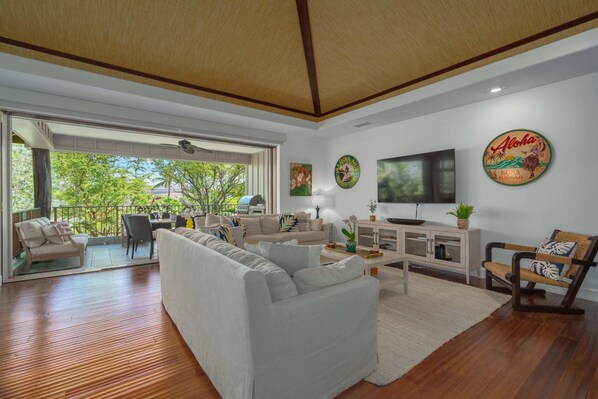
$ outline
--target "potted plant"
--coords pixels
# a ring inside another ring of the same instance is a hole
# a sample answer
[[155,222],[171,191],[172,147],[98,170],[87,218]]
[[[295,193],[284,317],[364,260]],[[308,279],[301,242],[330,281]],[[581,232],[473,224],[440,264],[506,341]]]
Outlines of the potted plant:
[[346,246],[346,252],[356,253],[356,241],[355,243],[356,234],[355,230],[356,226],[357,218],[355,215],[351,215],[348,219],[342,220],[349,228],[342,228],[341,230],[343,234],[347,237]]
[[370,211],[371,215],[370,216],[370,221],[375,221],[376,219],[375,210],[376,212],[377,206],[378,206],[376,201],[372,199],[370,199],[368,204],[367,206]]
[[469,218],[474,212],[474,206],[470,204],[464,203],[460,203],[451,211],[447,212],[448,215],[456,216],[457,220],[457,225],[459,229],[469,229]]

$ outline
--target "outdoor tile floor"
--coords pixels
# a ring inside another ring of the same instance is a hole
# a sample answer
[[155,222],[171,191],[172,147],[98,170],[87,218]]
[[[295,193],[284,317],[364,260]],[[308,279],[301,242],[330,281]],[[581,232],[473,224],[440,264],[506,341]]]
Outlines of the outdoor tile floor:
[[60,270],[87,271],[97,270],[132,265],[143,264],[156,262],[158,258],[157,244],[154,244],[154,253],[151,260],[149,258],[149,242],[140,244],[133,260],[130,258],[131,250],[127,256],[126,252],[126,247],[122,247],[121,244],[93,245],[89,245],[85,254],[85,258],[83,267],[79,267],[79,258],[75,257],[45,261],[33,262],[30,270],[27,274],[23,272],[25,265],[25,253],[13,261],[13,267],[18,268],[15,275],[23,275]]

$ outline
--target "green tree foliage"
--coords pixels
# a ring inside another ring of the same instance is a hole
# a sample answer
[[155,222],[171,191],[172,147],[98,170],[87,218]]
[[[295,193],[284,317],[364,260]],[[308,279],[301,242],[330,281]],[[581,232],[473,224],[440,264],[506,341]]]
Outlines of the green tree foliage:
[[11,178],[12,200],[12,207],[13,211],[19,211],[32,208],[34,207],[34,192],[33,175],[32,154],[31,150],[27,148],[22,144],[13,143],[12,150],[12,174]]
[[92,154],[88,154],[53,152],[51,156],[53,179],[54,183],[53,190],[53,196],[61,205],[76,206],[98,206],[133,205],[146,204],[151,201],[147,180],[149,172],[145,169],[139,167],[140,162],[126,162],[120,157]]
[[157,174],[163,177],[165,186],[175,184],[181,187],[184,201],[191,204],[200,204],[206,211],[219,212],[225,204],[230,204],[245,193],[245,165],[207,163],[184,161],[162,160],[154,160],[153,165]]
[[[51,157],[53,180],[53,190],[54,206],[59,205],[84,208],[70,208],[62,209],[59,218],[67,218],[72,224],[76,231],[88,233],[93,236],[108,236],[118,234],[120,227],[120,222],[116,206],[135,206],[148,204],[151,200],[148,182],[149,172],[142,162],[135,159],[130,160],[119,157],[103,155],[53,152]],[[127,212],[134,213],[130,208]]]

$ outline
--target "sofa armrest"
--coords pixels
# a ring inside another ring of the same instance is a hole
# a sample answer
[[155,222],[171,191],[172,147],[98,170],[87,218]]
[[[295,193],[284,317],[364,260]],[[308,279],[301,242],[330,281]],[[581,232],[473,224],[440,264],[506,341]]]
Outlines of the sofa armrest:
[[[295,371],[314,364],[314,358],[319,358],[325,363],[344,353],[350,359],[360,358],[372,356],[376,357],[376,330],[379,280],[368,276],[363,276],[345,283],[328,287],[273,303],[266,312],[250,318],[252,325],[252,339],[254,363],[257,367],[256,374],[271,373],[275,370],[287,367],[287,371]],[[332,368],[339,366],[334,363],[327,365]],[[289,364],[288,359],[293,359]]]
[[327,243],[331,242],[332,238],[331,234],[333,225],[332,223],[324,223],[322,226],[322,231],[325,233],[326,237]]

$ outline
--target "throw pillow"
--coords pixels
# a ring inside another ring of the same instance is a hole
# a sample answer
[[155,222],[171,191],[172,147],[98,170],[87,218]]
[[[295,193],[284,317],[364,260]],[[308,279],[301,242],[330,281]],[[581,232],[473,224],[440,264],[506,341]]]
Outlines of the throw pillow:
[[310,231],[310,225],[311,213],[300,212],[297,215],[298,222],[296,227],[298,232]]
[[311,220],[310,223],[310,230],[313,231],[321,231],[323,226],[323,219],[321,218],[317,218],[319,219]]
[[233,227],[241,227],[243,231],[243,236],[244,238],[247,234],[247,229],[245,225],[245,224],[241,218],[235,216],[231,218],[231,222]]
[[268,258],[269,254],[269,250],[272,245],[284,245],[297,246],[299,245],[298,240],[295,239],[283,242],[270,242],[262,241],[258,243],[258,244],[260,248],[261,255],[267,258]]
[[26,245],[32,248],[36,248],[41,246],[46,243],[46,238],[43,233],[41,224],[30,220],[31,221],[21,222],[20,227],[22,238],[26,241]]
[[247,235],[260,235],[262,234],[260,218],[258,217],[250,217],[246,218],[242,218],[242,220],[245,226],[247,233]]
[[244,249],[244,244],[243,240],[242,229],[238,227],[231,227],[223,225],[221,226],[217,225],[215,226],[206,226],[200,227],[201,232],[204,233],[210,234],[224,241],[237,246]]
[[[530,261],[529,270],[547,278],[559,281],[570,280],[565,278],[569,268],[569,265],[558,263],[554,263],[543,261]],[[578,242],[562,242],[545,239],[535,251],[538,253],[570,257],[575,250]]]
[[278,233],[280,231],[279,224],[279,218],[277,217],[261,217],[260,220],[262,234],[266,235]]
[[211,214],[208,213],[205,217],[205,226],[209,226],[217,224],[219,225],[221,224],[221,220],[220,216]]
[[236,244],[234,236],[233,236],[231,228],[227,226],[219,226],[217,227],[210,227],[209,229],[209,233],[226,242],[234,245]]
[[270,292],[272,303],[290,297],[297,296],[297,290],[290,276],[283,270],[271,262],[264,258],[232,246],[221,241],[216,242],[209,242],[205,245],[211,249],[253,270],[263,273]]
[[198,229],[203,226],[206,226],[206,217],[204,216],[197,216],[193,218],[194,222],[194,225],[195,229]]
[[261,256],[261,250],[259,244],[260,243],[256,244],[245,243],[244,246],[244,247],[246,250],[247,251],[257,255]]
[[298,271],[305,268],[320,266],[320,254],[322,250],[322,245],[306,246],[298,246],[288,245],[274,244],[269,247],[268,253],[261,255],[286,271],[291,277]]
[[220,216],[220,224],[232,227],[233,226],[232,219],[232,218],[225,216]]
[[62,227],[62,228],[67,235],[71,235],[73,234],[72,227],[68,222],[62,221],[52,221],[51,224],[56,224]]
[[63,244],[67,242],[65,235],[64,229],[60,226],[56,224],[46,225],[42,226],[42,231],[45,237],[50,243],[55,244]]
[[299,294],[303,294],[312,291],[330,286],[343,283],[363,276],[365,268],[365,263],[363,259],[355,255],[351,257],[338,262],[331,265],[306,268],[299,270],[294,274],[293,279],[297,287]]
[[297,216],[293,214],[284,214],[280,216],[279,221],[279,231],[282,232],[287,232],[291,231],[291,229],[297,225],[298,221]]

